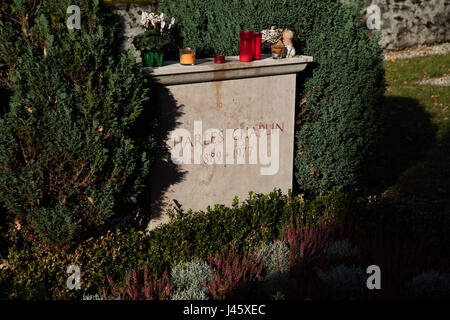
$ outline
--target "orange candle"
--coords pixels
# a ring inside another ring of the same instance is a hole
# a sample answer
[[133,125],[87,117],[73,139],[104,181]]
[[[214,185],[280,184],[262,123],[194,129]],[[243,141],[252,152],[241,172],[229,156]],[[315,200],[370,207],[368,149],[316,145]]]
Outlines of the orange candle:
[[187,64],[191,65],[195,64],[195,54],[185,53],[180,56],[180,63],[183,64]]
[[278,59],[282,57],[282,56],[283,45],[280,39],[276,44],[271,46],[272,58]]
[[281,54],[282,48],[272,48],[272,52],[276,54]]

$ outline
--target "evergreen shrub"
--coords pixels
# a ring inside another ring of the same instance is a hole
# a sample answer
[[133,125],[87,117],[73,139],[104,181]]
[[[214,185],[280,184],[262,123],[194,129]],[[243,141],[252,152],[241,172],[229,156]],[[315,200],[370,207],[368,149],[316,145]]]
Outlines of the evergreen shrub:
[[382,66],[381,50],[376,38],[369,39],[366,35],[360,19],[360,6],[353,4],[344,4],[339,1],[327,0],[314,1],[304,0],[187,0],[182,2],[175,0],[160,0],[159,10],[177,18],[177,27],[181,36],[180,46],[190,46],[196,48],[199,56],[211,56],[215,53],[230,55],[239,55],[239,31],[245,29],[258,31],[275,26],[279,28],[290,28],[294,33],[294,44],[299,54],[314,56],[314,63],[309,70],[309,76],[305,82],[299,82],[298,91],[298,122],[295,164],[296,170],[295,175],[301,190],[313,193],[327,192],[334,186],[341,188],[353,186],[360,182],[361,167],[371,151],[371,147],[378,137],[379,117],[379,103],[384,91],[384,73]]
[[[13,92],[7,112],[0,120],[0,202],[4,202],[8,215],[33,232],[39,241],[60,247],[74,244],[110,226],[125,223],[138,203],[138,199],[144,188],[150,165],[151,136],[137,136],[138,124],[148,100],[148,90],[145,86],[145,79],[135,67],[134,56],[117,53],[119,24],[112,12],[99,0],[90,1],[84,0],[46,1],[38,8],[32,7],[33,1],[22,1],[14,0],[9,8],[18,21],[23,21],[23,29],[18,33],[15,21],[6,20],[4,26],[0,27],[0,52],[3,60],[10,63],[10,76]],[[81,29],[69,30],[65,23],[70,15],[65,12],[70,5],[78,5],[81,9]],[[152,127],[148,125],[146,131],[151,133]]]
[[209,283],[211,279],[212,270],[207,262],[197,259],[192,259],[191,261],[179,263],[172,267],[171,272],[171,279],[176,286],[171,298],[173,300],[207,300],[208,298],[205,292],[205,285]]
[[341,240],[335,242],[328,247],[326,251],[326,254],[328,262],[334,264],[341,263],[345,263],[345,262],[355,258],[360,254],[359,249],[347,240]]
[[430,269],[414,277],[411,281],[410,286],[415,298],[424,299],[446,299],[450,298],[450,273],[443,273],[432,269]]
[[368,290],[366,284],[367,278],[361,267],[342,265],[333,266],[324,271],[323,281],[329,288],[334,299],[342,299],[347,300],[362,299]]
[[265,243],[254,253],[259,253],[262,257],[264,267],[266,274],[269,274],[277,272],[281,272],[285,273],[289,271],[289,247],[284,243],[278,240],[270,243]]
[[284,243],[278,240],[270,243],[265,243],[257,250],[254,253],[262,255],[263,269],[263,276],[259,278],[263,281],[262,287],[267,296],[271,297],[278,292],[282,292],[282,289],[288,285],[290,265],[290,251],[288,246]]

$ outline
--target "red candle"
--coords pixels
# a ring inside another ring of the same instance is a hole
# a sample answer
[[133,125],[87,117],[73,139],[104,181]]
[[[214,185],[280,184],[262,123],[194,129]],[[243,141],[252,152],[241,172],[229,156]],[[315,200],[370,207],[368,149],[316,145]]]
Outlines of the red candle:
[[255,60],[256,52],[256,36],[254,32],[252,34],[252,60]]
[[261,46],[262,34],[260,31],[259,33],[255,33],[254,41],[255,45],[254,58],[254,60],[261,60]]
[[253,41],[253,32],[251,31],[245,30],[247,31],[240,31],[240,61],[243,62],[251,62],[253,57],[252,45]]
[[225,63],[225,55],[215,55],[214,59],[214,63],[219,64]]

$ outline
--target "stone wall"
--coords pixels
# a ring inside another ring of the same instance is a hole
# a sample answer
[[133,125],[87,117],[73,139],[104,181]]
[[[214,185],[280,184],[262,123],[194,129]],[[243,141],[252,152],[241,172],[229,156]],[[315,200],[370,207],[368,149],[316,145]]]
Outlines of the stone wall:
[[[381,36],[380,43],[383,48],[389,50],[401,49],[418,45],[427,45],[440,43],[450,41],[450,0],[364,0],[365,9],[371,5],[377,5],[380,9],[381,14],[380,25]],[[363,11],[363,21],[365,26],[366,11]],[[352,2],[355,0],[342,0],[345,2]],[[370,31],[369,34],[374,34],[376,31]]]
[[[371,5],[377,5],[380,9],[381,14],[380,27],[381,34],[380,43],[383,48],[389,50],[393,50],[420,45],[441,43],[450,41],[450,0],[363,0],[366,8]],[[145,31],[139,24],[141,14],[142,10],[155,12],[157,5],[153,4],[120,4],[115,4],[115,11],[123,18],[124,32],[124,49],[135,48],[131,43],[133,37]],[[362,13],[363,24],[366,25],[365,21],[367,15],[364,10]],[[372,35],[378,31],[368,29],[368,33]],[[356,0],[340,0],[344,2],[353,2]],[[140,61],[140,54],[136,54],[138,61]]]
[[141,15],[143,11],[148,11],[152,12],[156,11],[156,5],[152,4],[138,4],[116,3],[114,6],[114,12],[120,16],[122,21],[122,28],[124,39],[122,50],[123,49],[127,52],[130,48],[135,50],[135,54],[138,62],[142,61],[140,54],[140,51],[136,50],[132,42],[134,37],[144,32],[145,30],[140,24]]

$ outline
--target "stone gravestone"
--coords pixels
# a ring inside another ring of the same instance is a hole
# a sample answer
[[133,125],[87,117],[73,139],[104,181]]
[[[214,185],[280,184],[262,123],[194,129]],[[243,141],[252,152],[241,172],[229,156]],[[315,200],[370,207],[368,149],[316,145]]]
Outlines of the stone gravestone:
[[167,159],[156,166],[151,174],[152,182],[152,219],[149,226],[150,230],[161,223],[169,222],[168,216],[164,212],[169,205],[176,203],[181,205],[182,209],[205,210],[208,205],[220,204],[231,205],[235,195],[242,201],[246,199],[250,191],[258,193],[269,193],[276,187],[285,192],[292,188],[293,174],[296,78],[298,72],[303,71],[312,58],[305,56],[275,60],[268,56],[263,56],[262,60],[250,62],[239,62],[239,57],[227,57],[226,64],[214,64],[213,59],[198,60],[195,66],[183,66],[176,62],[171,62],[160,68],[144,68],[151,78],[158,111],[162,113],[169,123],[165,140],[167,147]]

